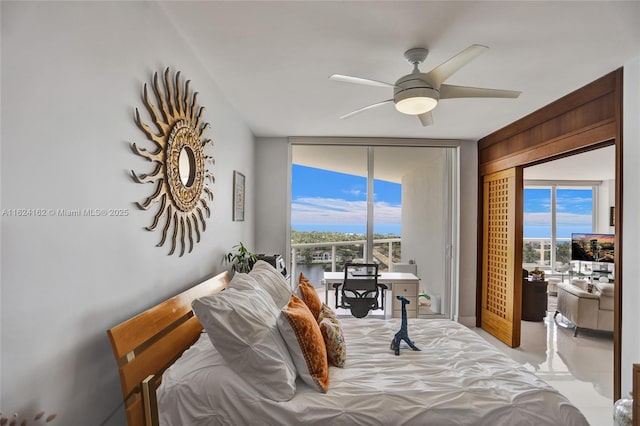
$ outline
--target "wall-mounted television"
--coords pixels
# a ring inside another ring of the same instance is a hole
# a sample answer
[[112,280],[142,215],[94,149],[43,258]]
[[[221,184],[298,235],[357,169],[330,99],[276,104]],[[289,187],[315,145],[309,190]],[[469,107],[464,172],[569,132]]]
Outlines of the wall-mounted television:
[[571,255],[571,259],[577,261],[586,261],[599,262],[614,263],[614,234],[596,234],[572,233]]

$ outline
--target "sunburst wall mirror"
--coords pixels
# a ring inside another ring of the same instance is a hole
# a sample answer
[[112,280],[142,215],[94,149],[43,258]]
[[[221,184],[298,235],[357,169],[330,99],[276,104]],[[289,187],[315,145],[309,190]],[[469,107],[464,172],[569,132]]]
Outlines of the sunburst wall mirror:
[[157,247],[163,246],[167,240],[171,241],[170,255],[174,254],[180,244],[179,256],[184,255],[187,245],[189,253],[193,250],[194,244],[200,241],[202,232],[206,231],[206,220],[210,215],[209,201],[213,200],[213,193],[209,186],[215,182],[213,174],[207,169],[207,165],[214,165],[214,158],[206,153],[205,149],[213,145],[211,139],[204,138],[204,133],[211,125],[201,120],[204,108],[197,105],[197,92],[191,92],[189,79],[183,85],[179,70],[172,79],[169,67],[164,71],[164,78],[160,82],[157,71],[153,77],[153,90],[155,104],[150,100],[146,83],[143,88],[143,101],[154,124],[155,130],[142,121],[138,109],[135,110],[135,122],[154,146],[154,150],[147,150],[132,143],[131,147],[134,153],[155,164],[153,171],[147,174],[137,174],[131,170],[131,176],[136,183],[155,184],[154,192],[142,203],[136,203],[141,210],[148,210],[159,203],[159,207],[153,218],[151,225],[145,228],[149,231],[154,231],[163,222],[161,239]]

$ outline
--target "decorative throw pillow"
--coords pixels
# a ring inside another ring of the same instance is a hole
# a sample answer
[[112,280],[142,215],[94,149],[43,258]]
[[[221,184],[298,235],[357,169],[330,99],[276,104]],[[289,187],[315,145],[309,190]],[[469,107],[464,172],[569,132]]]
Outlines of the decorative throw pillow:
[[308,279],[301,273],[299,279],[299,287],[298,287],[301,298],[308,307],[316,320],[319,315],[322,306],[322,302],[317,293],[314,287]]
[[327,353],[328,360],[331,365],[342,368],[346,361],[346,345],[341,325],[338,319],[327,318],[321,320],[319,324],[325,345]]
[[317,318],[318,323],[320,323],[323,319],[327,318],[332,319],[337,321],[337,316],[335,312],[330,307],[323,303],[322,304],[319,314]]
[[260,260],[257,261],[248,275],[254,278],[258,284],[268,292],[272,298],[278,309],[282,309],[289,301],[292,291],[287,281],[283,275],[275,269],[272,265],[264,261]]
[[288,347],[294,363],[302,380],[316,390],[326,393],[329,386],[329,371],[327,354],[323,337],[316,319],[303,301],[295,295],[291,295],[290,302],[281,312],[278,322],[278,327]]
[[[192,307],[198,319],[206,331],[212,343],[231,368],[248,383],[253,383],[255,389],[268,399],[279,401],[287,401],[295,395],[296,367],[290,355],[288,347],[279,331],[277,322],[281,311],[276,308],[268,293],[260,288],[250,289],[228,288],[223,292],[193,300]],[[247,280],[245,276],[237,278]]]

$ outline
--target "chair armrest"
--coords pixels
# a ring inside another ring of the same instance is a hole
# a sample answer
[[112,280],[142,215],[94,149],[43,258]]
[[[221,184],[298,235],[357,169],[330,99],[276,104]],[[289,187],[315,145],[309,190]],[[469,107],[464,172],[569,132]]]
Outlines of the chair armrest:
[[382,289],[384,290],[388,290],[388,286],[386,284],[378,283],[377,286]]
[[343,285],[343,283],[333,283],[332,288],[336,289]]

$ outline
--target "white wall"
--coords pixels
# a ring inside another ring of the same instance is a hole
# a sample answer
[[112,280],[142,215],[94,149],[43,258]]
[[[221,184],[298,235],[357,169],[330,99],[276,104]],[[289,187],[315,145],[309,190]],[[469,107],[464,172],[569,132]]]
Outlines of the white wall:
[[290,231],[287,225],[287,219],[290,214],[290,184],[287,183],[290,175],[288,138],[257,138],[255,151],[256,199],[256,215],[255,222],[256,226],[255,249],[256,253],[275,254],[281,254],[285,259],[286,264],[289,264],[290,253],[287,253],[287,243],[290,239]]
[[[402,261],[407,262],[411,259],[416,261],[420,283],[420,288],[430,295],[438,295],[441,302],[445,303],[445,237],[446,223],[443,212],[445,201],[446,180],[445,171],[445,149],[429,149],[429,160],[418,169],[411,170],[402,177]],[[441,313],[446,310],[439,304]]]
[[640,153],[640,125],[638,121],[640,114],[640,55],[624,65],[623,100],[623,232],[623,266],[622,321],[622,396],[627,396],[632,388],[632,363],[640,363],[640,340],[637,327],[640,322],[640,286],[638,282],[640,275],[640,265],[637,246],[640,239],[640,222],[638,212],[640,212],[640,192],[637,187],[640,183],[640,169],[637,164]]
[[478,161],[477,142],[473,141],[461,143],[460,150],[460,201],[459,210],[460,214],[459,277],[458,302],[457,313],[459,322],[468,326],[475,326],[476,318],[476,295],[478,214]]
[[[615,231],[614,227],[609,226],[610,220],[610,207],[615,205],[615,180],[611,179],[609,180],[603,180],[601,184],[598,187],[598,203],[597,207],[598,211],[597,220],[597,224],[595,232],[602,233],[613,234]],[[615,168],[615,165],[611,166]]]
[[[2,412],[19,412],[25,415],[40,409],[59,413],[56,425],[101,425],[115,409],[117,413],[105,425],[124,425],[119,378],[106,330],[123,320],[180,291],[208,275],[221,271],[223,254],[240,240],[251,246],[254,241],[254,139],[212,79],[157,4],[142,2],[2,2],[2,54],[1,204],[3,209],[71,209],[98,208],[129,209],[127,217],[2,217],[1,326]],[[152,148],[133,121],[135,106],[149,122],[141,99],[142,87],[154,73],[168,66],[180,71],[200,94],[197,102],[207,108],[203,119],[213,125],[206,135],[214,140],[215,197],[202,241],[185,257],[168,256],[168,247],[155,248],[161,233],[144,231],[156,210],[143,212],[132,204],[149,196],[154,186],[133,183],[128,171],[149,172],[152,165],[130,151],[129,142]],[[247,178],[245,222],[231,222],[232,170],[244,172]]]

